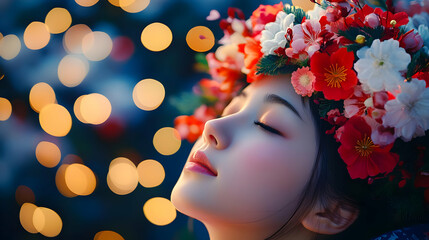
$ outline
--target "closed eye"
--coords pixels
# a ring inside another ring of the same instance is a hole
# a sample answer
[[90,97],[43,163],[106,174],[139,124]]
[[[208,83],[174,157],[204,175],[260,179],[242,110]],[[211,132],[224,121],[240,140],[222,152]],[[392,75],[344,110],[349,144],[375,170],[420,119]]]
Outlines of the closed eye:
[[263,123],[258,121],[254,121],[254,124],[258,126],[259,126],[266,131],[268,131],[268,132],[282,136],[284,135],[279,131],[278,130],[271,127]]

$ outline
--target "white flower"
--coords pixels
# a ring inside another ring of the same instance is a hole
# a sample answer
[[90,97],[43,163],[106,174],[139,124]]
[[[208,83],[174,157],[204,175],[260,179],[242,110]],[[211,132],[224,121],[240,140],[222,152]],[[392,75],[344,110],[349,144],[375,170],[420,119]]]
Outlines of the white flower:
[[384,126],[395,127],[395,137],[400,137],[405,141],[410,141],[413,137],[422,136],[426,133],[424,132],[429,129],[429,88],[426,88],[426,82],[423,80],[414,79],[410,82],[405,82],[401,87],[401,92],[395,99],[388,101],[385,105],[386,113],[382,118]]
[[265,25],[265,30],[262,31],[261,44],[262,49],[261,50],[265,55],[276,54],[273,52],[279,48],[283,48],[286,46],[287,40],[285,36],[287,32],[287,29],[292,27],[295,19],[295,14],[287,14],[283,11],[280,11],[276,17],[276,21],[269,23]]
[[359,59],[355,64],[354,67],[358,74],[359,81],[363,84],[365,84],[373,91],[381,91],[383,90],[392,91],[396,90],[403,80],[400,72],[407,69],[407,67],[411,60],[410,56],[403,48],[399,47],[399,42],[395,40],[391,39],[381,42],[377,38],[372,44],[370,48],[365,47],[357,51],[357,55]]

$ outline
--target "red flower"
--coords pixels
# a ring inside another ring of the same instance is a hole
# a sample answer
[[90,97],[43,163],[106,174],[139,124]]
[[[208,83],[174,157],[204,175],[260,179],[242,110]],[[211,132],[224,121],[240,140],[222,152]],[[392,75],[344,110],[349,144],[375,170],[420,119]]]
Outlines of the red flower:
[[279,3],[275,5],[261,5],[255,10],[250,18],[254,32],[255,35],[259,34],[264,28],[265,24],[276,21],[276,16],[279,12],[283,10],[284,6],[282,2]]
[[409,31],[400,37],[399,41],[400,43],[400,47],[404,48],[408,53],[412,53],[416,52],[422,48],[423,46],[423,40],[421,36],[417,33],[414,32],[414,30],[411,30]]
[[257,70],[257,64],[261,58],[262,58],[263,54],[261,50],[260,42],[252,38],[248,38],[245,40],[247,40],[246,44],[241,45],[240,50],[244,55],[244,64],[245,68],[249,71],[247,74],[247,82],[251,83],[252,82],[261,78],[264,75],[258,75],[256,74]]
[[250,17],[252,25],[254,26],[257,24],[267,24],[267,23],[275,21],[277,13],[283,10],[284,6],[282,2],[279,3],[274,5],[261,5],[253,12],[251,17]]
[[197,119],[193,116],[189,116],[183,115],[175,118],[174,122],[175,128],[179,133],[181,137],[181,139],[187,139],[190,143],[195,142],[202,133],[202,132],[204,128],[204,122],[201,121]]
[[356,73],[352,69],[354,60],[354,56],[353,52],[348,52],[345,48],[341,48],[329,56],[327,53],[315,52],[310,61],[311,70],[316,77],[315,88],[316,91],[322,91],[326,99],[339,100],[348,98],[353,92],[354,87],[357,83]]
[[374,144],[370,137],[371,135],[371,128],[362,117],[354,117],[350,118],[344,126],[344,130],[340,139],[341,145],[338,150],[339,153],[344,162],[347,164],[347,168],[352,179],[360,178],[364,179],[370,176],[375,176],[381,173],[391,173],[399,160],[399,155],[390,152],[393,144],[384,147]]

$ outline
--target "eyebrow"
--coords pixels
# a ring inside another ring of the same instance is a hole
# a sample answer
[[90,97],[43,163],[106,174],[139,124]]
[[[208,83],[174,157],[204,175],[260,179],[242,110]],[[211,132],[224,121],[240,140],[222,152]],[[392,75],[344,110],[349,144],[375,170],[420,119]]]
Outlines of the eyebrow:
[[267,94],[265,98],[265,102],[271,103],[275,103],[283,105],[290,109],[293,112],[302,120],[303,120],[302,118],[296,109],[291,103],[277,95],[273,94]]

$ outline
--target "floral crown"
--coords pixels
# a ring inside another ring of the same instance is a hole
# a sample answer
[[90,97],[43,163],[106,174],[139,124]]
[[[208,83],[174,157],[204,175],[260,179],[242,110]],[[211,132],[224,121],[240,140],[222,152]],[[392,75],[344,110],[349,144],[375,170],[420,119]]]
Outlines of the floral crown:
[[[412,8],[413,13],[399,12],[400,8],[393,5],[391,1],[379,2],[387,11],[367,5],[361,5],[359,0],[331,0],[316,4],[314,10],[306,12],[301,9],[281,3],[274,5],[262,5],[254,11],[250,19],[246,20],[241,10],[232,7],[228,11],[228,18],[220,21],[220,27],[225,33],[216,52],[207,54],[206,59],[211,79],[202,79],[194,89],[201,106],[196,108],[192,116],[178,116],[175,121],[175,126],[183,139],[193,142],[201,135],[205,121],[218,117],[226,105],[244,84],[256,81],[264,76],[291,73],[291,82],[297,94],[309,97],[319,106],[319,115],[333,126],[326,134],[332,134],[340,145],[338,153],[346,165],[351,178],[368,179],[368,183],[372,183],[375,179],[388,177],[391,181],[395,176],[399,179],[398,186],[402,187],[412,179],[416,187],[426,188],[425,194],[429,203],[429,162],[424,155],[424,148],[418,148],[419,154],[410,171],[400,167],[407,165],[399,154],[391,151],[395,142],[407,142],[424,135],[429,128],[429,63],[429,30],[426,24],[418,24],[414,17],[426,18],[429,23],[429,15],[423,11],[429,4],[419,3]],[[399,174],[391,174],[397,166]]]

